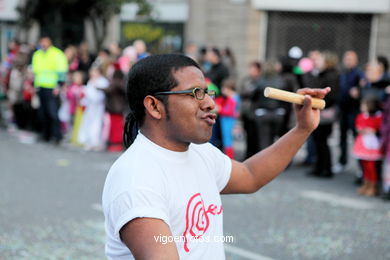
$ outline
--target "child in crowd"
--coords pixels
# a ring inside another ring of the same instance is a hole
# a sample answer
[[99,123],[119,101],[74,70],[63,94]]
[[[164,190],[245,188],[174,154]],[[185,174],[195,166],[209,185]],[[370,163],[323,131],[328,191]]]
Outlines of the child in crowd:
[[223,84],[221,91],[222,95],[216,98],[216,105],[218,114],[220,117],[221,127],[222,141],[224,152],[228,156],[233,159],[234,158],[233,141],[233,130],[235,126],[237,119],[239,116],[239,109],[240,99],[238,95],[235,90],[235,80],[226,80]]
[[85,107],[81,104],[81,100],[84,96],[84,92],[81,92],[80,98],[80,102],[78,103],[76,107],[75,112],[73,119],[72,131],[71,136],[71,143],[75,145],[80,145],[78,138],[80,128],[83,117]]
[[377,162],[381,160],[383,155],[380,146],[380,142],[378,137],[382,121],[382,114],[380,110],[380,104],[377,98],[371,97],[367,97],[362,100],[361,107],[361,113],[357,116],[355,124],[358,132],[358,135],[355,141],[352,153],[359,161],[363,170],[363,185],[358,190],[359,195],[374,196],[377,194],[378,168],[378,163]]
[[92,67],[90,70],[90,78],[84,90],[84,96],[81,102],[85,107],[85,109],[82,120],[78,136],[78,140],[80,144],[84,145],[86,150],[93,150],[98,151],[103,149],[102,131],[104,119],[105,111],[105,95],[103,90],[109,86],[109,82],[103,75],[101,70],[97,67]]
[[[78,135],[77,134],[79,129],[80,122],[81,121],[76,119],[76,115],[77,115],[81,116],[80,111],[82,114],[82,109],[80,105],[80,101],[83,96],[83,89],[84,75],[82,71],[76,71],[72,73],[71,83],[67,89],[66,95],[67,99],[69,105],[68,106],[72,128],[71,141],[73,144],[77,144],[77,138],[74,137]],[[79,110],[81,110],[77,113],[75,113]]]
[[72,74],[72,81],[70,85],[67,90],[67,99],[69,103],[69,111],[73,122],[77,107],[79,103],[82,96],[83,90],[84,75],[81,71],[77,71]]

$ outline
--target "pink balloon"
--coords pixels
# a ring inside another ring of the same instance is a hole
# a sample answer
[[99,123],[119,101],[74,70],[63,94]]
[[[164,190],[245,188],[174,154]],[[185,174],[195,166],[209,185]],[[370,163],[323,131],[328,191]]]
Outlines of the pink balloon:
[[306,73],[310,71],[314,68],[314,64],[312,60],[308,58],[302,58],[298,63],[298,65],[304,73]]

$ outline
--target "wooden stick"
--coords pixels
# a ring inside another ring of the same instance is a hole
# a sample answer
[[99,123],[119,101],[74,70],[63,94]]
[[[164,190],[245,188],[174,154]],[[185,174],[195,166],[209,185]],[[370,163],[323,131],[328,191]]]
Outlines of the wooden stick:
[[[304,95],[299,94],[274,88],[270,87],[266,87],[264,91],[264,95],[265,97],[296,104],[303,105],[304,99]],[[312,107],[318,109],[324,109],[326,105],[325,101],[322,99],[316,98],[312,98]]]

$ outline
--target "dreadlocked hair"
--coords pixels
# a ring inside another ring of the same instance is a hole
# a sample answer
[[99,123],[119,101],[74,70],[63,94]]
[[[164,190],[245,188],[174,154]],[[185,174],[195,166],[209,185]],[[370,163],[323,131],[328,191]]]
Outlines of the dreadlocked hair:
[[[178,85],[178,83],[173,74],[175,72],[184,67],[193,66],[201,70],[200,66],[195,61],[188,57],[180,54],[163,54],[161,55],[155,55],[144,58],[133,65],[128,75],[126,90],[126,95],[130,110],[129,114],[126,117],[123,136],[123,141],[126,148],[128,148],[134,141],[138,133],[138,130],[142,127],[145,116],[145,109],[143,102],[145,97],[161,91],[168,91]],[[158,96],[166,107],[168,100],[167,96]]]

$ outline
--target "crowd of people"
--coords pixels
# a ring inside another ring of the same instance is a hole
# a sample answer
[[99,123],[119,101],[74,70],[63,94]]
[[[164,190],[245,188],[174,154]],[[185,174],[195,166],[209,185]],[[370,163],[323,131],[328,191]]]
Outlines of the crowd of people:
[[87,43],[83,42],[78,46],[68,46],[63,51],[52,44],[52,40],[45,36],[40,39],[37,47],[31,46],[14,41],[9,43],[9,53],[2,67],[1,76],[2,90],[6,93],[10,114],[9,118],[2,118],[11,129],[19,129],[21,139],[28,141],[25,137],[27,131],[37,133],[40,140],[57,144],[66,141],[76,145],[81,145],[84,149],[99,151],[107,149],[109,151],[119,151],[123,150],[122,141],[122,136],[124,121],[124,116],[127,109],[124,85],[125,76],[133,64],[148,55],[145,43],[141,40],[136,41],[122,51],[116,43],[112,43],[108,49],[103,49],[94,56],[90,51]]
[[[332,90],[325,98],[327,106],[321,113],[321,123],[308,140],[306,147],[307,155],[303,164],[313,165],[309,175],[328,178],[339,172],[344,171],[348,162],[349,150],[358,161],[361,171],[356,173],[357,181],[362,183],[358,194],[372,196],[383,194],[386,199],[390,198],[390,85],[389,63],[386,58],[381,56],[363,67],[359,65],[358,54],[353,51],[346,51],[340,63],[338,56],[329,51],[311,50],[305,58],[300,51],[293,48],[284,56],[274,62],[253,61],[248,65],[246,77],[239,78],[233,53],[229,48],[221,49],[214,47],[199,48],[194,44],[187,44],[184,54],[195,60],[203,69],[209,89],[216,92],[215,98],[217,119],[210,142],[231,158],[236,158],[233,143],[237,120],[241,120],[246,139],[246,151],[244,157],[248,158],[271,144],[279,137],[288,132],[292,123],[292,106],[287,103],[265,98],[263,93],[267,85],[294,92],[300,88],[322,88],[330,86]],[[68,46],[63,51],[53,45],[49,37],[42,37],[37,48],[13,40],[9,45],[9,53],[2,65],[1,82],[11,113],[6,123],[19,129],[38,132],[40,140],[57,144],[64,140],[75,145],[80,145],[87,150],[123,151],[122,139],[125,116],[128,109],[124,84],[127,73],[133,64],[149,55],[143,40],[136,40],[132,45],[122,49],[115,43],[93,55],[85,41],[78,46]],[[337,162],[333,162],[328,141],[336,124],[340,130],[340,155]],[[354,147],[348,147],[348,135],[354,138]]]
[[[211,142],[233,158],[232,139],[234,124],[239,117],[242,122],[246,138],[246,148],[245,159],[269,146],[279,137],[286,133],[292,124],[292,106],[287,103],[265,98],[263,94],[266,87],[271,86],[293,92],[300,88],[323,88],[330,86],[332,90],[326,97],[326,108],[321,111],[321,121],[319,127],[313,132],[306,145],[307,155],[302,165],[311,165],[312,169],[307,175],[324,178],[332,178],[334,174],[345,171],[350,156],[357,161],[360,168],[356,173],[356,181],[360,186],[357,192],[362,195],[369,196],[381,195],[385,199],[390,199],[390,101],[390,83],[389,64],[386,57],[380,56],[367,64],[360,66],[357,52],[350,50],[345,52],[340,63],[338,57],[334,52],[313,50],[304,57],[300,48],[292,47],[287,55],[274,62],[269,61],[262,63],[256,60],[249,64],[246,76],[238,81],[234,59],[229,51],[220,52],[217,48],[202,49],[195,53],[192,45],[187,54],[196,60],[201,64],[206,76],[216,87],[220,94],[216,101],[219,116]],[[329,141],[335,126],[339,126],[339,157],[337,162],[332,162],[332,156],[329,145]],[[353,146],[348,148],[348,136],[353,137]],[[234,91],[237,85],[239,92]]]

